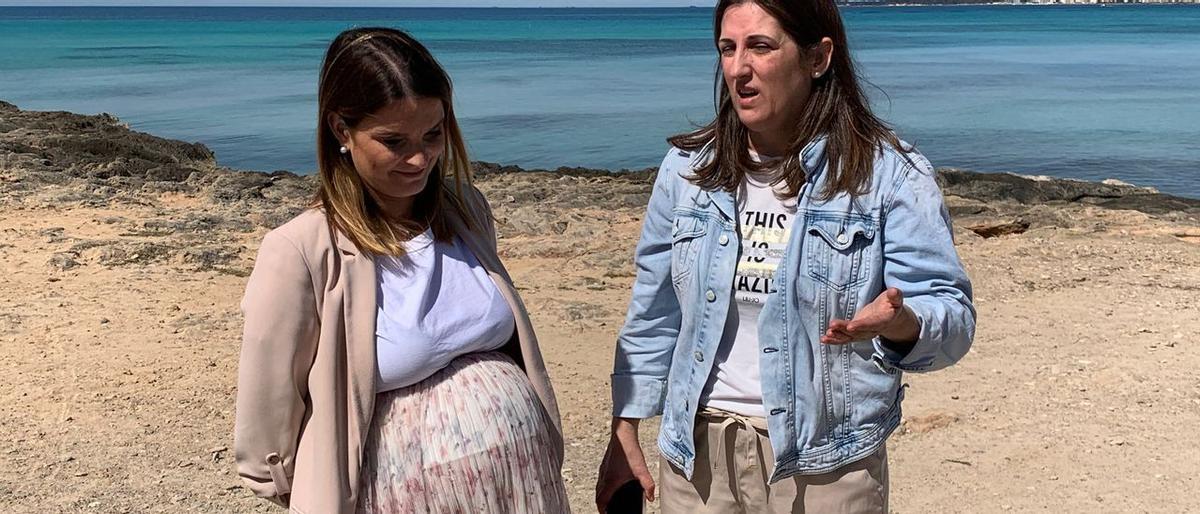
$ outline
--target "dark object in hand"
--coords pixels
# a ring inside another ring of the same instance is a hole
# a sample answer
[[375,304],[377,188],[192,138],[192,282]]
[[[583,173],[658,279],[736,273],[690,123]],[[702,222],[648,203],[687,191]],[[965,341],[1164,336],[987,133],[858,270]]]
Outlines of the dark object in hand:
[[637,480],[631,480],[620,487],[613,495],[606,508],[606,514],[642,514],[644,506],[644,491],[640,484]]

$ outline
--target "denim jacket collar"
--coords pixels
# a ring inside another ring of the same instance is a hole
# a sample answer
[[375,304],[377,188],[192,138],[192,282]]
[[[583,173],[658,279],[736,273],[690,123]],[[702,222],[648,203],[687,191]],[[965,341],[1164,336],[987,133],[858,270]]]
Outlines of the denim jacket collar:
[[[826,135],[821,135],[808,142],[799,154],[806,174],[806,180],[811,186],[819,175],[824,172],[825,152],[827,139]],[[728,219],[736,220],[736,201],[732,194],[724,190],[705,190],[713,205]],[[697,153],[693,161],[693,170],[704,160],[710,158],[711,142]]]

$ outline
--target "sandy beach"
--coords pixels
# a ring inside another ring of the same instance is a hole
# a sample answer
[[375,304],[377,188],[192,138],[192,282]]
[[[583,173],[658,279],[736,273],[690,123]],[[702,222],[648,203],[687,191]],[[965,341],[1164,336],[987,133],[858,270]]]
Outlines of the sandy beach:
[[[230,463],[241,322],[238,305],[261,236],[303,209],[312,190],[313,180],[288,173],[262,174],[221,168],[205,147],[132,132],[113,117],[23,111],[0,101],[0,269],[6,277],[0,306],[0,512],[278,512],[243,488]],[[893,512],[1189,512],[1197,508],[1189,492],[1199,490],[1200,362],[1200,201],[1170,197],[1132,186],[940,170],[960,253],[975,284],[979,323],[973,351],[956,367],[929,375],[909,375],[903,426],[889,441]],[[576,513],[592,512],[595,471],[607,440],[612,352],[633,279],[632,257],[653,170],[618,174],[595,170],[528,171],[480,163],[478,183],[495,208],[502,255],[533,316],[562,409],[568,451],[564,473]],[[641,431],[649,455],[657,422],[647,422]]]

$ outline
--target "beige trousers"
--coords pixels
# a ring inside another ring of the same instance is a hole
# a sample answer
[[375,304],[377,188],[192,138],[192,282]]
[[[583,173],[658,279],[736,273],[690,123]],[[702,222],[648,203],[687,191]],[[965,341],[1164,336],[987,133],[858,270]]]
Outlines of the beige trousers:
[[888,478],[886,448],[882,447],[870,456],[826,474],[793,476],[771,485],[766,483],[773,470],[774,458],[764,418],[749,418],[706,408],[697,418],[695,432],[697,453],[692,481],[660,456],[659,486],[663,514],[755,514],[759,513],[858,514],[886,514],[888,510]]

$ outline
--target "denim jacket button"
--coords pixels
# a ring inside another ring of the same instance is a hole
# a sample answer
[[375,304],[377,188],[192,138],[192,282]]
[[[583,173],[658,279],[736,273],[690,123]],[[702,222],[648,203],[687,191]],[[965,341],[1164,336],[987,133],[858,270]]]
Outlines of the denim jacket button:
[[718,241],[720,245],[724,246],[728,244],[729,240],[729,238],[727,234],[723,234],[719,237]]
[[710,289],[706,293],[705,298],[706,296],[707,301],[711,302],[715,301],[716,297],[716,296],[715,292]]
[[704,357],[702,353],[703,352],[697,351],[694,352],[694,357],[697,362],[702,362],[704,361]]
[[843,232],[836,237],[837,242],[841,244],[845,244],[848,240],[848,239],[847,235]]

